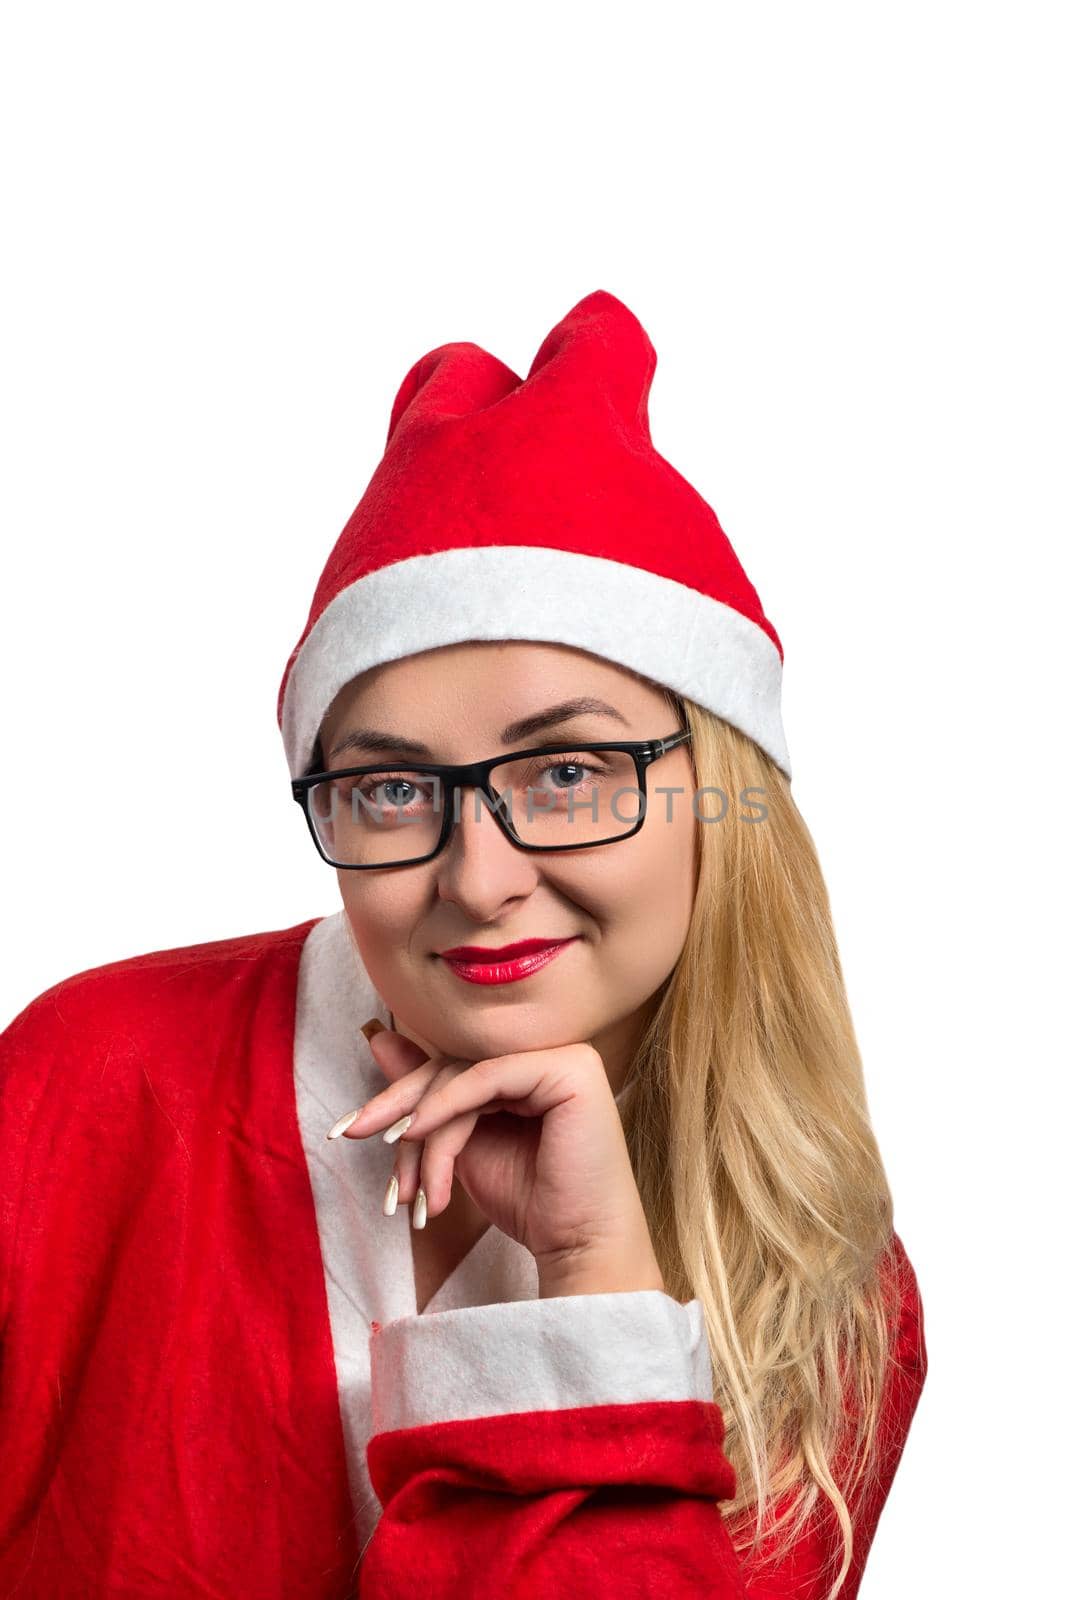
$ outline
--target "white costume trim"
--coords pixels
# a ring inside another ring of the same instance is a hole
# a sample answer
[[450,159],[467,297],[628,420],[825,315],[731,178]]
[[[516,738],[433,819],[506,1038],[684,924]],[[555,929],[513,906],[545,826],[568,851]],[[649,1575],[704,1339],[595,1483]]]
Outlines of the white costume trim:
[[447,550],[392,563],[354,581],[332,600],[309,633],[290,668],[282,709],[282,733],[291,778],[306,773],[321,723],[339,689],[365,670],[411,654],[470,640],[527,640],[554,642],[583,649],[632,670],[707,707],[754,740],[790,778],[791,769],[780,709],[782,660],[768,633],[736,610],[672,579],[607,558],[542,547],[490,546]]

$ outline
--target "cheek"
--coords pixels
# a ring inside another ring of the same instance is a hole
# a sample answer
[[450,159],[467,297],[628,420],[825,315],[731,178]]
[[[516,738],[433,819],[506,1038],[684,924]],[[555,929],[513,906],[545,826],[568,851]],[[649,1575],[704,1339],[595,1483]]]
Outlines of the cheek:
[[610,941],[615,955],[630,965],[635,961],[654,964],[671,957],[669,946],[677,953],[688,929],[695,893],[697,863],[697,823],[686,797],[675,797],[672,817],[650,810],[645,823],[635,837],[593,852],[579,865],[577,859],[554,870],[549,880],[558,895],[576,905],[599,926],[602,937]]
[[364,876],[356,873],[339,873],[341,896],[350,927],[362,950],[386,954],[406,949],[421,912],[421,900],[412,892],[414,884],[401,882],[399,874],[381,877],[374,883],[352,881]]
[[696,828],[700,825],[695,814],[696,806],[692,789],[687,787],[683,793],[649,795],[645,824],[634,842],[642,843],[649,865],[656,870],[668,869],[677,880],[685,877],[687,864],[693,860],[696,849]]
[[696,830],[700,825],[692,813],[688,797],[675,796],[672,817],[651,812],[641,832],[632,843],[642,847],[635,855],[634,868],[629,881],[630,919],[672,946],[679,948],[689,924],[695,895],[698,844]]

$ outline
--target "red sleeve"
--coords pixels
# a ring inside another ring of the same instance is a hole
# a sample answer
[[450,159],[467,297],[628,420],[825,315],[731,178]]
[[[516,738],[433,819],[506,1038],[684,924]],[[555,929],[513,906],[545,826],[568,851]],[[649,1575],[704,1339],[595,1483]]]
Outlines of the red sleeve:
[[[881,1463],[862,1508],[852,1509],[854,1546],[852,1565],[836,1600],[856,1600],[874,1534],[896,1473],[926,1375],[927,1363],[922,1304],[914,1269],[898,1237],[894,1235],[892,1252],[887,1256],[886,1269],[895,1274],[900,1287],[900,1317],[891,1331],[891,1355],[880,1429]],[[841,1562],[840,1529],[836,1515],[826,1503],[807,1534],[773,1572],[751,1576],[744,1591],[748,1600],[826,1600]]]
[[711,1391],[710,1359],[699,1301],[682,1305],[657,1289],[520,1301],[443,1311],[371,1325],[372,1434],[367,1449],[368,1470],[383,1511],[360,1564],[360,1600],[459,1600],[475,1588],[514,1600],[544,1600],[557,1584],[582,1597],[664,1594],[674,1600],[745,1600],[737,1559],[721,1520],[718,1502],[735,1494],[734,1472],[722,1451],[723,1419]]
[[[474,1584],[516,1600],[544,1597],[555,1583],[586,1599],[662,1593],[679,1600],[826,1600],[840,1562],[837,1520],[829,1509],[776,1571],[747,1583],[718,1506],[736,1493],[735,1474],[722,1449],[724,1419],[712,1396],[710,1356],[699,1301],[680,1304],[658,1290],[524,1301],[452,1310],[371,1325],[372,1431],[366,1461],[383,1513],[361,1560],[360,1600],[458,1600]],[[883,1413],[881,1469],[864,1513],[854,1518],[854,1563],[839,1600],[855,1600],[874,1531],[892,1483],[925,1375],[926,1358],[918,1284],[897,1239],[892,1257],[904,1291]]]

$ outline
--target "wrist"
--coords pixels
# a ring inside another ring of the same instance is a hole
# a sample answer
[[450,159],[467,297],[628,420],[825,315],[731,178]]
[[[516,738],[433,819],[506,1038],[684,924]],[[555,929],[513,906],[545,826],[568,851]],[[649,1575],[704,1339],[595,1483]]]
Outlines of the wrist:
[[583,1251],[561,1259],[547,1260],[537,1259],[539,1299],[571,1295],[628,1292],[643,1290],[666,1291],[662,1274],[654,1257],[630,1253],[618,1256]]

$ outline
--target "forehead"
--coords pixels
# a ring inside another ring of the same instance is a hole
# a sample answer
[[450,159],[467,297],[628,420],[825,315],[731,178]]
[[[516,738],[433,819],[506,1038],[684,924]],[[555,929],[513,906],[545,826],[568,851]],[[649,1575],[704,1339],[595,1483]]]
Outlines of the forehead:
[[443,736],[496,738],[506,725],[564,701],[580,698],[601,700],[627,721],[661,711],[667,690],[630,669],[574,647],[536,641],[473,641],[433,649],[386,663],[350,681],[337,693],[320,727],[324,742],[359,722],[384,727],[418,740],[439,742]]

